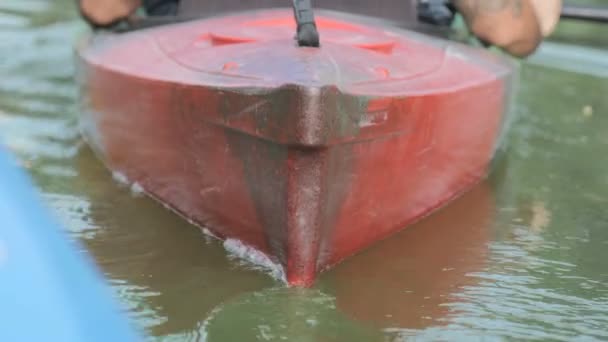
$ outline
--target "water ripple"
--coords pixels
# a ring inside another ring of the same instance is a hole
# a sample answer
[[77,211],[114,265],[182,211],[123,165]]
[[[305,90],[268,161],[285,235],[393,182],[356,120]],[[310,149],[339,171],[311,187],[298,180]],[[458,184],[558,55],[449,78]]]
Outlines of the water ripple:
[[[266,340],[295,337],[310,341],[319,336],[352,341],[461,340],[465,341],[540,340],[571,341],[608,340],[608,271],[604,262],[608,248],[608,215],[605,209],[608,201],[608,163],[604,157],[608,143],[608,104],[606,76],[606,50],[573,48],[547,43],[529,65],[524,63],[520,99],[516,106],[520,119],[514,126],[505,179],[496,183],[497,218],[478,232],[486,238],[476,249],[474,270],[462,270],[463,277],[452,277],[461,270],[442,265],[435,276],[431,259],[404,258],[409,265],[416,264],[410,284],[401,284],[402,275],[373,273],[381,292],[396,287],[398,295],[382,302],[383,293],[351,293],[358,270],[353,270],[344,287],[328,290],[333,296],[319,290],[269,289],[270,280],[227,259],[219,243],[206,244],[198,232],[190,230],[181,220],[144,198],[133,198],[129,191],[114,185],[109,174],[83,145],[78,132],[72,43],[83,24],[76,17],[72,0],[39,1],[5,0],[0,2],[0,138],[18,155],[23,166],[29,169],[45,199],[71,234],[84,242],[108,277],[109,283],[137,324],[160,339],[196,341]],[[365,309],[385,317],[388,303],[395,312],[403,306],[404,320],[388,317],[380,323],[364,321],[362,314],[351,317],[342,307],[367,295]],[[431,298],[436,299],[443,315],[431,318],[427,311]],[[397,248],[377,260],[397,261],[404,256]],[[400,296],[419,297],[408,307]],[[417,283],[431,272],[433,281]],[[464,256],[454,252],[454,261]],[[401,264],[390,272],[401,272]],[[348,299],[336,306],[341,296]],[[419,287],[430,287],[429,291],[420,291]]]

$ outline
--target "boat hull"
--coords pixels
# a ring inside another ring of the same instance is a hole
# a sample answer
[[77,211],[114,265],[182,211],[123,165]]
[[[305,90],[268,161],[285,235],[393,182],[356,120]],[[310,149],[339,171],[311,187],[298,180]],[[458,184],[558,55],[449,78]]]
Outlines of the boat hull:
[[[366,92],[366,81],[351,85],[313,80],[258,84],[234,78],[224,84],[210,78],[206,83],[193,80],[186,69],[179,80],[148,75],[140,66],[154,63],[155,55],[143,39],[131,41],[132,47],[121,41],[109,43],[105,37],[103,43],[88,41],[79,50],[79,79],[82,86],[84,136],[110,169],[123,175],[150,195],[193,222],[223,239],[235,239],[265,254],[284,269],[287,282],[292,285],[310,286],[320,272],[427,215],[469,189],[486,176],[503,129],[510,83],[510,73],[494,74],[459,58],[443,59],[443,66],[458,68],[460,77],[479,78],[479,82],[451,85],[455,76],[446,71],[447,86],[440,80],[425,80],[426,88],[415,88],[411,82],[387,88],[381,84]],[[143,48],[150,55],[129,68],[115,56]],[[283,73],[293,73],[293,65],[286,65]],[[278,74],[283,66],[279,65],[268,71]],[[222,68],[231,69],[233,64],[225,62]],[[161,64],[155,72],[169,68]]]

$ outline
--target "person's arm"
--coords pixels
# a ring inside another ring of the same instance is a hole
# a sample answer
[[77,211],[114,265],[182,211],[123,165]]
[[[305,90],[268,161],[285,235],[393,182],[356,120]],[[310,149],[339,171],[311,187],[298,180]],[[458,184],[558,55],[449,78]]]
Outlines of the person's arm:
[[463,16],[473,34],[482,40],[499,47],[514,55],[522,57],[531,54],[537,47],[545,36],[552,31],[559,17],[561,10],[561,0],[455,0],[454,5]]

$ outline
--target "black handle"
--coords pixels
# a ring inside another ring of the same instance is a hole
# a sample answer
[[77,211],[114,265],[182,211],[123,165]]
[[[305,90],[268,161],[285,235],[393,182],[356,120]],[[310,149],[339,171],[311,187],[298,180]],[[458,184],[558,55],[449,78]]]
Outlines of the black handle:
[[294,14],[297,25],[297,30],[296,39],[299,47],[319,47],[320,43],[320,39],[316,24],[312,7],[311,0],[293,0],[293,4]]

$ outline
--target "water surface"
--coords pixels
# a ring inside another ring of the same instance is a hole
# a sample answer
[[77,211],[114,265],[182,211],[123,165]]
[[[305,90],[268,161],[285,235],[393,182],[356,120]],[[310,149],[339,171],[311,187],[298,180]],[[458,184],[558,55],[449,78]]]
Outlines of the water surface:
[[[152,201],[117,183],[84,145],[77,131],[76,90],[73,82],[72,41],[82,29],[70,0],[44,1],[3,0],[0,9],[0,135],[34,179],[44,200],[55,212],[73,238],[90,252],[135,324],[154,340],[217,341],[368,341],[435,340],[608,340],[608,189],[608,81],[606,27],[570,24],[560,27],[559,42],[548,44],[522,68],[520,92],[514,108],[520,118],[512,129],[510,150],[490,180],[442,211],[324,274],[314,290],[286,289],[264,273],[243,262],[228,256],[219,242],[208,239],[197,230]],[[572,47],[573,40],[587,46]]]

